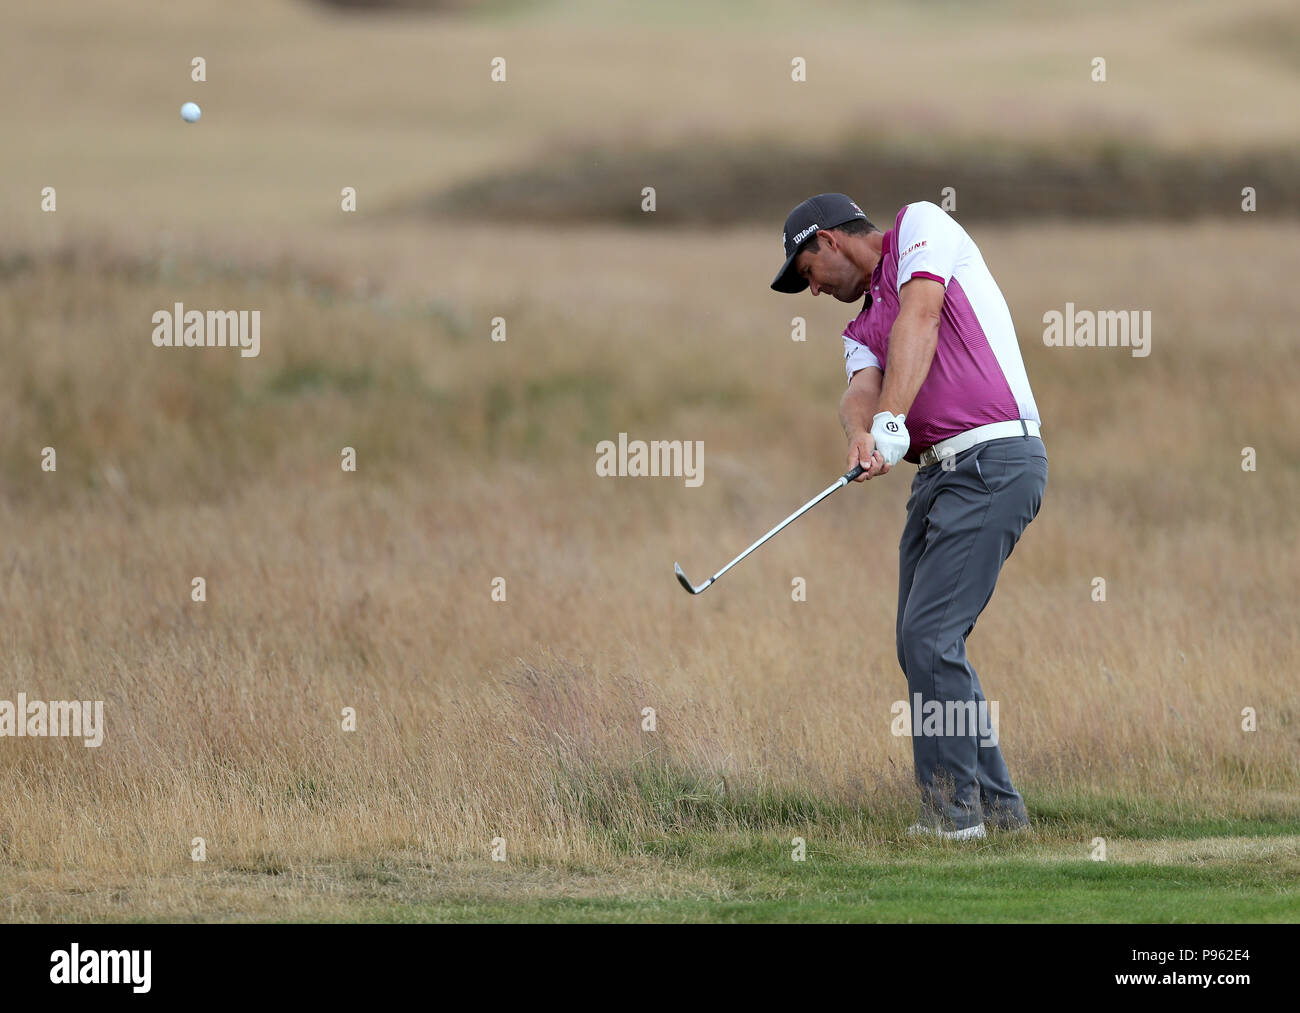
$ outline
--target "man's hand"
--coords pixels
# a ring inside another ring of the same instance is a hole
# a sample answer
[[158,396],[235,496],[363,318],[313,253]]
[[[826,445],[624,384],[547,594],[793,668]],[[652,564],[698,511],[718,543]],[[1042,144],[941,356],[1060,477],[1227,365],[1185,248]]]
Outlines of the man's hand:
[[854,481],[863,482],[873,477],[886,474],[890,471],[890,467],[876,450],[873,438],[869,432],[860,431],[851,438],[848,454],[848,471],[862,464],[864,468],[863,473]]
[[883,411],[874,415],[870,435],[874,449],[889,467],[895,466],[910,448],[911,439],[904,422],[904,415]]

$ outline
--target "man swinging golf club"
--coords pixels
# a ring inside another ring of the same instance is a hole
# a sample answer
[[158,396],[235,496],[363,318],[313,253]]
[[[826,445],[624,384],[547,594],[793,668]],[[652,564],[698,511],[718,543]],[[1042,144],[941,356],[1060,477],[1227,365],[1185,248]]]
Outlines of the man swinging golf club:
[[[987,714],[981,684],[966,655],[965,641],[993,593],[1001,567],[1040,506],[1049,470],[1039,419],[1008,308],[975,243],[957,222],[932,202],[916,202],[900,209],[891,230],[881,233],[854,202],[842,194],[820,194],[799,204],[787,217],[783,234],[784,262],[771,287],[778,292],[828,294],[845,303],[866,300],[843,334],[848,387],[839,404],[851,471],[861,465],[858,483],[885,475],[902,459],[916,464],[899,551],[899,588],[896,630],[897,657],[909,683],[909,710],[956,715]],[[983,734],[975,721],[959,720],[935,735],[932,729],[913,728],[914,771],[922,793],[922,819],[909,831],[959,839],[984,837],[988,828],[1010,830],[1029,825],[1024,801],[1013,786],[995,737]]]

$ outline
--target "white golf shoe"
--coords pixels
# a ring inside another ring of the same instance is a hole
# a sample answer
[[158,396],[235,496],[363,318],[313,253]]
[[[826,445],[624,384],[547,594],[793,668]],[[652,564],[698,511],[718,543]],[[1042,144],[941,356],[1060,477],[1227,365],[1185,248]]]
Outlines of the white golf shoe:
[[983,823],[960,830],[947,831],[921,823],[916,823],[909,827],[907,831],[908,836],[935,836],[948,840],[966,840],[987,838],[987,834]]

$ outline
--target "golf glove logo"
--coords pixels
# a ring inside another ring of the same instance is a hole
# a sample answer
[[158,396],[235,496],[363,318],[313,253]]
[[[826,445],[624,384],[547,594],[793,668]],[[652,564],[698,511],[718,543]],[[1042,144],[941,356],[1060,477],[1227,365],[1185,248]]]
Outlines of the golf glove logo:
[[905,425],[905,417],[887,412],[880,412],[874,416],[871,431],[876,449],[887,464],[892,467],[908,452],[911,440]]

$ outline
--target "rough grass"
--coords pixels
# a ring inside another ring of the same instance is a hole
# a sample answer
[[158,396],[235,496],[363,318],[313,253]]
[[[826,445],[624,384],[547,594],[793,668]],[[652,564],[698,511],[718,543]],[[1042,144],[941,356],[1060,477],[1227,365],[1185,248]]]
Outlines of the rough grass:
[[[570,151],[660,151],[702,136],[743,151],[779,132],[822,166],[866,127],[912,150],[1008,141],[1015,150],[1100,143],[1158,153],[1276,151],[1291,142],[1298,85],[1275,46],[1296,18],[1284,5],[1105,4],[1037,20],[1014,2],[915,17],[913,4],[830,5],[845,31],[808,37],[805,11],[765,2],[741,32],[724,3],[525,5],[492,18],[333,17],[303,3],[259,5],[256,20],[230,17],[226,3],[110,2],[76,12],[33,1],[6,8],[5,239],[0,252],[0,697],[104,699],[108,733],[98,751],[62,740],[0,740],[0,914],[29,918],[910,917],[906,896],[1006,886],[989,916],[1048,917],[1062,875],[1074,868],[1072,917],[1125,917],[1121,899],[1141,880],[1142,917],[1237,917],[1258,899],[1271,917],[1291,912],[1300,720],[1290,676],[1298,667],[1300,355],[1296,237],[1263,190],[1259,214],[1214,223],[980,227],[975,236],[1009,299],[1043,414],[1052,470],[1043,511],[1014,555],[970,645],[987,695],[1000,701],[1004,752],[1039,824],[1031,838],[952,853],[900,838],[912,808],[909,742],[889,735],[890,705],[904,693],[892,643],[895,547],[906,475],[842,492],[698,600],[681,594],[668,564],[706,573],[842,470],[836,415],[845,306],[770,294],[778,219],[754,228],[473,227],[443,218],[401,221],[375,212]],[[151,347],[149,315],[172,303],[263,312],[262,356]],[[1153,310],[1153,355],[1042,346],[1041,315],[1065,305]],[[596,479],[595,441],[631,437],[704,441],[706,482]],[[879,219],[926,192],[857,194]],[[1074,865],[1096,835],[1112,840],[1112,866]],[[928,93],[907,77],[919,52],[942,71]],[[794,47],[813,55],[807,89],[788,80]],[[207,84],[188,82],[197,38],[210,62]],[[810,865],[786,858],[795,833],[813,842]],[[1165,871],[1185,861],[1198,878],[1187,894]],[[487,61],[508,55],[510,84],[492,85]],[[1111,60],[1106,86],[1086,80],[1097,52]],[[206,112],[191,128],[175,112],[192,97]],[[358,213],[338,210],[344,185],[358,187]],[[39,211],[42,187],[58,188],[58,212]],[[486,861],[493,838],[505,839],[509,862]],[[357,449],[358,472],[339,470],[342,447]],[[795,313],[807,319],[808,341],[789,340]],[[194,576],[207,578],[207,602],[189,600]],[[45,446],[57,449],[58,471],[39,470]],[[1258,452],[1258,471],[1240,470],[1242,447]],[[193,838],[206,840],[207,863],[189,861]]]
[[[427,299],[367,295],[344,259],[219,272],[220,255],[160,264],[136,253],[10,253],[0,295],[9,367],[0,382],[7,432],[0,519],[12,533],[0,573],[5,694],[105,699],[109,735],[98,751],[63,741],[6,740],[0,770],[11,789],[0,802],[0,853],[20,880],[69,874],[99,886],[188,875],[190,840],[204,836],[213,870],[291,870],[407,852],[426,862],[481,861],[495,836],[528,863],[683,861],[710,836],[817,837],[833,849],[884,846],[912,818],[909,742],[889,736],[890,704],[904,694],[892,647],[893,543],[906,489],[886,482],[842,494],[699,600],[683,596],[668,572],[674,556],[698,571],[752,538],[841,466],[833,406],[842,382],[832,328],[807,345],[788,340],[786,306],[753,305],[724,318],[704,345],[672,302],[612,333],[597,324],[645,303],[645,293],[611,284],[630,269],[690,284],[696,266],[672,239],[592,233],[573,240],[622,251],[586,276],[600,293],[594,305],[561,305],[563,263],[532,260],[539,286],[522,297],[505,344],[489,341],[485,293],[433,311]],[[1296,312],[1294,291],[1253,285],[1252,252],[1265,242],[1284,271],[1296,248],[1285,229],[1134,228],[1119,245],[1154,266],[1166,251],[1214,244],[1218,257],[1149,269],[1151,292],[1196,290],[1215,315],[1160,297],[1152,357],[1034,345],[1034,321],[1056,297],[1138,299],[1115,280],[1114,231],[983,231],[979,239],[1008,289],[1043,412],[1053,468],[1045,510],[1015,554],[970,646],[988,696],[1001,701],[1004,750],[1049,843],[1250,835],[1249,826],[1293,823],[1298,715],[1284,675],[1296,662],[1296,403],[1289,397],[1300,353],[1280,321]],[[149,313],[180,298],[190,304],[262,307],[263,355],[151,347]],[[632,435],[705,439],[706,484],[596,479],[593,438]],[[736,233],[711,284],[742,290],[748,264],[765,262],[766,236]],[[497,266],[509,273],[555,242],[523,231]],[[727,349],[758,345],[778,367],[736,372]],[[1048,244],[1073,287],[1054,290],[1039,252]],[[1229,434],[1204,407],[1238,404]],[[1260,470],[1241,472],[1240,447],[1257,447]],[[38,470],[44,445],[59,449],[57,473]],[[358,472],[338,469],[343,445],[358,448]],[[792,574],[808,580],[808,602],[790,601]],[[208,602],[189,601],[194,575],[207,577]],[[340,731],[342,707],[358,709],[358,732]],[[1109,578],[1108,602],[1090,599],[1096,575]],[[1259,732],[1240,730],[1245,706],[1257,710]],[[507,578],[507,602],[490,599],[495,576]],[[656,731],[640,730],[644,707],[656,708]]]

